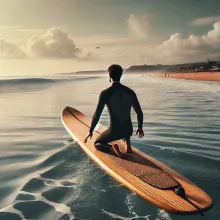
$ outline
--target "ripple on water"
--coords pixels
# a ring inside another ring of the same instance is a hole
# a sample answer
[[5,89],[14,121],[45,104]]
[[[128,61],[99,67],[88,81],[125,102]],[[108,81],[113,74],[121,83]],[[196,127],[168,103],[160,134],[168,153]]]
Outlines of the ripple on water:
[[[0,187],[1,205],[0,219],[14,220],[19,219],[40,219],[44,220],[69,219],[121,219],[178,220],[180,217],[159,209],[128,190],[116,182],[98,167],[86,156],[77,143],[73,141],[65,130],[60,119],[60,114],[63,108],[68,105],[75,107],[91,117],[98,99],[98,93],[109,85],[107,79],[94,79],[86,80],[77,81],[71,80],[63,82],[55,81],[51,83],[47,81],[35,83],[34,87],[29,86],[24,92],[20,86],[17,90],[14,81],[8,93],[4,90],[4,96],[0,94],[0,120],[2,124],[0,131],[1,138],[0,175],[1,189]],[[220,178],[220,111],[219,84],[214,83],[196,82],[180,80],[169,80],[150,78],[125,77],[124,83],[134,89],[137,94],[144,112],[144,127],[145,135],[143,139],[135,137],[135,130],[137,125],[136,116],[132,109],[132,116],[134,131],[131,142],[134,146],[176,170],[185,176],[208,193],[216,202],[214,208],[205,214],[207,219],[219,219],[219,195],[218,191]],[[106,108],[99,122],[108,126],[109,118]],[[193,220],[199,220],[201,216],[193,216]],[[70,90],[72,95],[66,95]]]

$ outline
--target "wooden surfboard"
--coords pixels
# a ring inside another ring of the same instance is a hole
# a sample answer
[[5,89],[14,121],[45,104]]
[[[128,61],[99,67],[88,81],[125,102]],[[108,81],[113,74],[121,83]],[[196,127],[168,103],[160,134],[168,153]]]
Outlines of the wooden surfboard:
[[[110,152],[106,153],[97,150],[94,146],[94,142],[99,134],[107,128],[98,123],[98,128],[94,131],[92,139],[88,139],[87,143],[84,143],[84,139],[88,134],[91,123],[91,119],[76,109],[67,106],[62,113],[62,120],[65,127],[68,132],[78,143],[88,156],[110,175],[120,183],[146,200],[163,209],[172,212],[180,214],[193,214],[200,213],[211,208],[213,204],[212,199],[202,190],[180,174],[153,158],[145,154],[132,146],[133,154],[128,154],[122,159]],[[174,192],[179,186],[185,189],[185,198],[182,197]],[[110,143],[111,144],[117,143],[122,151],[125,151],[125,144],[121,139]]]

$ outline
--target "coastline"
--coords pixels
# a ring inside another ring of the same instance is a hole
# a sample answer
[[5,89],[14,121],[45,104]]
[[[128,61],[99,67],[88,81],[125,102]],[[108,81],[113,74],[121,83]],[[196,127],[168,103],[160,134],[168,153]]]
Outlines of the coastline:
[[151,77],[168,78],[184,79],[189,80],[194,80],[211,81],[220,81],[220,72],[197,72],[195,73],[160,73],[150,74]]

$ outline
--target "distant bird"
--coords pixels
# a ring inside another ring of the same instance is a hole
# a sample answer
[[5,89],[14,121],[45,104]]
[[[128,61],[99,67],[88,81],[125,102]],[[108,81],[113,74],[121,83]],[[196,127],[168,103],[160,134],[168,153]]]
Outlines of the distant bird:
[[99,45],[97,48],[96,46],[96,49],[100,49]]

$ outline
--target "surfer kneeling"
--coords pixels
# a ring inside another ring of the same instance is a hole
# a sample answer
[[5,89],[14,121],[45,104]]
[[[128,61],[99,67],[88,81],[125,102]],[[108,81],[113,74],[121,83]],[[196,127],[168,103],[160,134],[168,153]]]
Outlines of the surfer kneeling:
[[145,135],[142,128],[143,122],[143,113],[136,95],[133,90],[121,84],[120,81],[123,71],[122,66],[114,64],[108,68],[109,76],[109,81],[113,83],[110,87],[104,90],[100,94],[99,99],[96,110],[93,116],[89,133],[85,140],[85,143],[90,136],[90,140],[93,135],[93,131],[99,120],[104,107],[106,105],[108,109],[110,117],[110,124],[109,128],[99,135],[94,143],[97,150],[106,151],[113,151],[118,157],[123,157],[123,154],[120,150],[118,144],[110,145],[109,142],[110,142],[122,139],[126,142],[127,148],[127,153],[132,153],[132,150],[130,142],[130,138],[133,132],[133,128],[130,113],[132,106],[136,113],[137,114],[138,126],[136,133],[141,138]]

